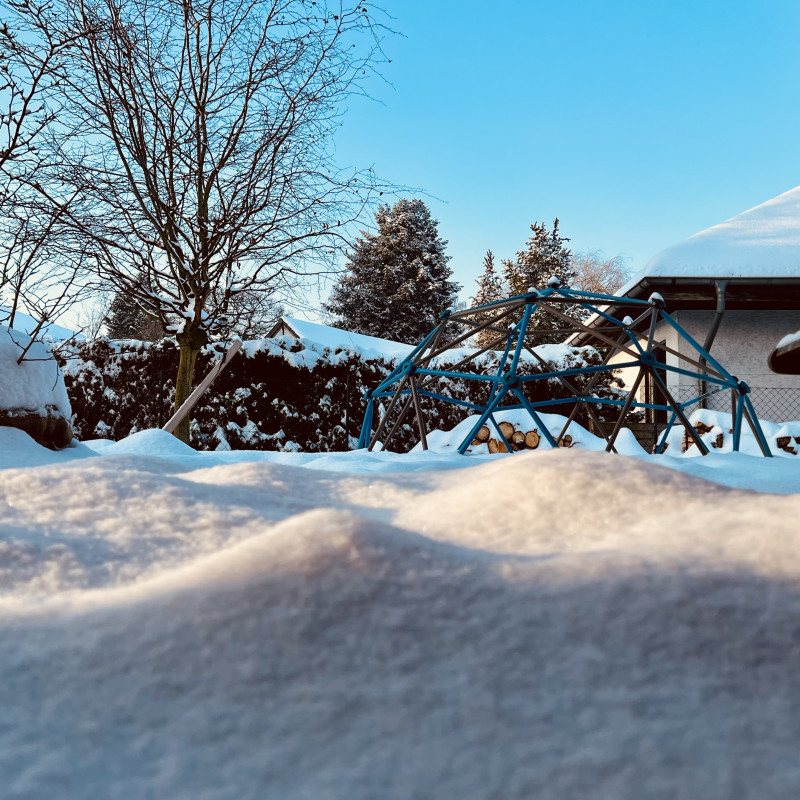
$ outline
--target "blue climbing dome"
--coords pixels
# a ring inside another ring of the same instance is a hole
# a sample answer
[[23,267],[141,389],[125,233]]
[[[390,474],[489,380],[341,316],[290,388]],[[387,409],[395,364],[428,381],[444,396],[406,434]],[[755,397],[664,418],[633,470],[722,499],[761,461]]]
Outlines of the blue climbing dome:
[[[367,393],[367,405],[358,447],[372,449],[379,443],[385,450],[410,413],[414,415],[423,450],[428,448],[423,403],[451,403],[479,416],[477,421],[458,448],[464,454],[483,425],[491,425],[509,452],[513,450],[494,417],[498,410],[524,409],[551,447],[555,448],[576,416],[582,412],[607,441],[606,450],[615,452],[615,442],[628,414],[638,409],[665,412],[666,423],[653,451],[663,453],[669,433],[677,423],[704,456],[709,451],[687,416],[710,395],[725,390],[732,395],[733,449],[739,451],[743,420],[749,425],[765,457],[772,455],[748,395],[749,387],[726,370],[667,313],[661,296],[653,293],[648,301],[563,288],[553,277],[546,288],[461,311],[444,314],[436,327],[375,389]],[[551,341],[555,332],[566,340],[576,336],[594,345],[602,356],[597,363],[565,369],[553,369],[536,351],[539,340]],[[481,404],[447,396],[447,380],[481,381],[489,387],[487,401]],[[601,378],[622,369],[637,371],[630,390],[621,396],[594,391]],[[572,408],[559,437],[551,435],[538,412],[569,403]],[[533,383],[555,380],[567,391],[568,397],[533,399]],[[655,341],[656,330],[665,324],[690,346],[675,349]],[[500,353],[497,370],[488,375],[477,368],[478,360],[490,350]],[[688,400],[677,401],[670,387],[676,385],[681,376],[697,389]],[[520,360],[524,354],[540,364],[544,371],[525,375],[520,370]],[[637,392],[643,379],[649,376],[652,397],[638,398]],[[616,419],[610,432],[597,417],[601,409],[606,420],[610,411]],[[531,324],[535,314],[553,324]],[[376,403],[386,407],[375,421]],[[448,352],[458,356],[448,360]]]

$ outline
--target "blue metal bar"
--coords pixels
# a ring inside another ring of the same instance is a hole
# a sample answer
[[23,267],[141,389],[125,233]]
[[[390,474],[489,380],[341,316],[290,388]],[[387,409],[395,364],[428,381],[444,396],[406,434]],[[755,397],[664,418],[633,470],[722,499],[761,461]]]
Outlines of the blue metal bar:
[[403,362],[388,376],[381,381],[372,394],[375,395],[379,392],[384,391],[387,389],[403,376],[402,367]]
[[656,447],[655,454],[663,454],[668,436],[678,416],[673,412],[670,419]]
[[438,323],[434,328],[422,341],[403,361],[413,361],[415,357],[419,355],[427,345],[432,338],[438,333],[441,327],[446,325],[447,321],[446,319]]
[[[502,300],[494,301],[473,307],[468,310],[470,314],[486,311],[493,309],[500,309],[507,306],[511,306],[517,303],[520,305],[527,299],[528,294],[522,294],[513,296]],[[458,319],[459,314],[454,315],[454,319]],[[458,312],[462,314],[466,312]]]
[[367,447],[371,432],[373,420],[374,408],[374,401],[371,397],[368,402],[360,433],[358,444],[358,448],[361,449]]
[[590,313],[601,317],[621,328],[624,327],[620,321],[611,315],[585,303],[576,303],[582,308],[589,311]]
[[493,375],[483,375],[472,373],[464,373],[446,370],[439,370],[423,368],[418,368],[415,374],[424,375],[428,375],[440,377],[448,377],[482,381],[496,383],[502,382],[501,379]]
[[[590,292],[565,287],[560,289],[560,293],[564,296],[569,297],[582,297],[588,300],[595,300],[606,301],[610,304],[621,305],[636,305],[645,306],[650,305],[648,301],[621,296]],[[599,304],[603,305],[606,303],[602,302]]]
[[[630,408],[637,409],[665,410],[669,411],[672,407],[666,403],[659,404],[641,401],[635,399],[630,403]],[[624,407],[626,401],[601,398],[597,398],[586,401],[600,404],[620,407]]]
[[698,343],[666,312],[661,310],[662,318],[668,322],[674,329],[690,343],[694,349],[724,377],[734,383],[736,382],[733,376],[729,373]]
[[[489,419],[495,428],[496,431],[500,438],[506,446],[506,451],[509,453],[515,452],[513,451],[510,443],[503,434],[493,414],[490,414]],[[505,409],[508,407],[502,407]]]
[[700,436],[691,424],[678,403],[677,403],[659,374],[656,369],[650,368],[648,369],[654,384],[657,386],[663,397],[673,409],[687,432],[692,438],[702,455],[706,456],[709,452],[707,447]]
[[713,376],[694,372],[686,369],[657,362],[653,365],[657,368],[665,369],[667,371],[686,376],[704,380],[707,382],[715,383],[725,388],[735,388],[736,383],[723,378],[717,378]]
[[496,406],[502,399],[508,391],[507,387],[502,387],[493,401],[489,403],[478,421],[468,435],[458,447],[458,452],[463,455],[474,439],[478,431],[484,424],[493,411]]
[[640,366],[638,360],[617,365],[603,364],[544,373],[537,373],[529,375],[520,375],[518,379],[522,382],[527,382],[546,379],[550,379],[554,377],[567,377],[575,375],[581,375],[604,371],[611,372],[621,369]]
[[765,457],[772,457],[771,450],[759,422],[753,406],[747,394],[742,395],[744,402],[744,408],[748,418],[748,422],[754,434]]
[[519,323],[518,330],[517,341],[515,350],[510,369],[509,374],[515,375],[518,365],[521,352],[523,347],[528,325],[532,312],[535,308],[535,304],[530,303],[526,305],[521,322]]
[[547,439],[552,448],[558,449],[558,445],[541,419],[534,409],[529,403],[520,389],[514,388],[513,391],[523,404],[533,420],[541,429],[542,435]]
[[423,350],[431,339],[439,330],[442,325],[447,324],[445,319],[432,330],[412,352],[401,360],[388,376],[381,381],[375,391],[381,391],[394,383],[401,375],[405,364],[413,361],[416,356]]
[[744,396],[743,394],[738,394],[737,397],[736,412],[733,427],[734,433],[733,450],[738,452],[740,448],[741,434],[741,423],[744,406],[743,402]]
[[380,419],[375,432],[370,440],[368,447],[370,452],[377,442],[385,427],[389,416],[393,409],[409,377],[409,373],[404,373],[403,378],[398,388]]
[[423,389],[419,389],[418,392],[420,396],[424,396],[477,411],[482,411],[485,407],[485,406],[454,398],[443,395]]
[[[625,404],[625,400],[579,395],[574,395],[566,397],[534,401],[528,401],[533,408],[540,408],[582,402],[594,404],[620,407]],[[475,410],[483,410],[486,406],[467,402],[426,390],[420,390],[420,394],[446,402]],[[671,410],[670,404],[647,403],[642,401],[634,400],[631,404],[631,408],[638,409]],[[375,399],[393,397],[396,392],[387,392],[379,395],[374,395]],[[697,402],[699,398],[695,398],[682,404],[681,408],[687,407]],[[401,396],[407,397],[411,394],[410,389],[405,389],[400,392]],[[503,406],[504,411],[513,408],[521,408],[525,406]]]
[[[504,367],[511,349],[513,340],[513,333],[508,335],[505,349],[503,355],[498,364],[498,368],[496,376],[496,383],[492,388],[490,392],[489,402],[491,402],[501,383]],[[516,327],[518,334],[519,323]]]
[[[618,327],[623,327],[622,322],[606,312],[602,311],[594,305],[577,300],[578,295],[589,295],[588,299],[592,300],[596,298],[605,298],[610,297],[593,293],[577,292],[574,290],[566,289],[561,290],[562,295],[571,299],[576,299],[576,304],[593,314],[601,317],[612,323]],[[634,300],[632,304],[637,304],[648,305],[647,301]],[[616,305],[629,305],[628,303],[612,302]]]

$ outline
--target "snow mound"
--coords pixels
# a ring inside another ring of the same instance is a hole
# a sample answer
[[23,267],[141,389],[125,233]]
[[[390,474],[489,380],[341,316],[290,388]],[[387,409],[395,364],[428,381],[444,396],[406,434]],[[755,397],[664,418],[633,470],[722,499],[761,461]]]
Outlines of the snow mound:
[[56,452],[39,444],[26,433],[16,428],[0,426],[0,469],[14,469],[59,464],[79,458],[85,458],[95,454],[88,448],[74,441],[68,449]]
[[108,443],[104,440],[96,442],[91,445],[104,455],[118,455],[122,454],[137,455],[148,455],[160,457],[183,456],[194,454],[194,450],[171,434],[159,429],[149,429],[137,432],[119,441]]
[[[258,797],[404,800],[411,797],[527,798],[682,796],[725,800],[735,793],[769,800],[790,797],[799,780],[797,715],[800,647],[800,535],[795,524],[799,500],[721,489],[639,461],[584,452],[556,451],[504,459],[459,473],[354,477],[310,472],[305,493],[292,499],[308,508],[268,526],[263,509],[286,496],[303,469],[263,464],[243,464],[261,486],[197,484],[194,490],[240,526],[234,508],[252,505],[251,536],[145,580],[37,602],[0,618],[4,646],[0,652],[0,766],[6,798],[165,797]],[[97,469],[118,472],[120,458],[96,459],[45,475],[78,485],[91,476],[113,519],[91,529],[95,552],[118,540],[114,524],[131,511],[134,457],[118,484],[100,484]],[[142,508],[160,505],[184,525],[183,512],[154,480],[134,491]],[[497,551],[502,533],[524,545],[528,551]],[[489,515],[475,516],[480,499],[494,504]],[[753,506],[753,519],[739,520],[745,501]],[[575,538],[575,515],[588,534]],[[437,526],[437,542],[424,531]],[[463,545],[465,528],[474,546]]]

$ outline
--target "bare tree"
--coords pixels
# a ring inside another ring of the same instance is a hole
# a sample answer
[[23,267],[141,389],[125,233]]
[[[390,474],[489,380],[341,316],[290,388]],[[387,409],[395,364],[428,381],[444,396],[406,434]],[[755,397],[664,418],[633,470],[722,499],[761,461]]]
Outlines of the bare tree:
[[575,274],[574,287],[583,291],[611,294],[624,285],[630,276],[630,272],[623,257],[619,256],[608,258],[600,251],[592,251],[573,254],[571,260],[572,269]]
[[13,328],[18,312],[24,312],[37,319],[38,325],[33,333],[34,339],[47,323],[72,306],[85,289],[81,279],[84,256],[59,242],[59,234],[64,232],[60,212],[27,204],[17,195],[14,206],[6,209],[6,214],[0,220],[0,321]]
[[0,0],[0,171],[5,179],[0,182],[0,204],[13,198],[13,192],[23,174],[29,177],[38,164],[37,137],[57,115],[57,109],[52,105],[53,91],[63,74],[64,56],[74,42],[74,36],[52,28],[49,22],[53,7],[47,2],[41,3],[34,0]]
[[32,188],[39,178],[43,161],[38,146],[42,133],[58,116],[58,104],[55,98],[63,73],[64,59],[74,40],[74,34],[52,29],[49,24],[51,5],[33,0],[0,0],[0,321],[13,327],[17,313],[23,311],[37,320],[34,337],[46,328],[46,323],[72,304],[82,288],[78,279],[82,255],[62,243],[65,222],[64,207],[70,198],[42,205]]
[[[55,0],[48,24],[62,36],[80,35],[69,52],[65,86],[65,113],[49,125],[48,178],[40,183],[42,195],[58,205],[66,195],[79,194],[66,213],[77,239],[84,240],[102,279],[125,292],[177,336],[180,352],[175,401],[177,408],[190,393],[197,352],[213,337],[230,326],[235,296],[260,290],[290,292],[309,274],[330,269],[354,222],[379,192],[372,171],[338,170],[334,163],[331,142],[346,97],[363,91],[363,81],[382,57],[379,43],[384,29],[365,4],[306,0]],[[189,424],[186,419],[175,435],[188,442]]]
[[267,292],[254,290],[246,292],[241,292],[231,297],[229,305],[230,309],[229,316],[231,323],[230,335],[237,335],[244,340],[264,338],[280,317],[286,313],[285,308],[277,297]]

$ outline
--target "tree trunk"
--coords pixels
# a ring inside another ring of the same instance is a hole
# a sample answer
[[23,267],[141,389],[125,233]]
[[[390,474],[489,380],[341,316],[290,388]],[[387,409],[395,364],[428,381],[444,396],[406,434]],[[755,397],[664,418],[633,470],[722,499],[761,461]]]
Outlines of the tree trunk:
[[[180,349],[179,363],[175,391],[174,411],[178,410],[191,393],[193,386],[193,378],[197,356],[200,350],[208,341],[208,337],[203,331],[193,330],[187,330],[178,337]],[[190,444],[190,428],[191,414],[187,414],[174,430],[174,436],[186,444]]]

